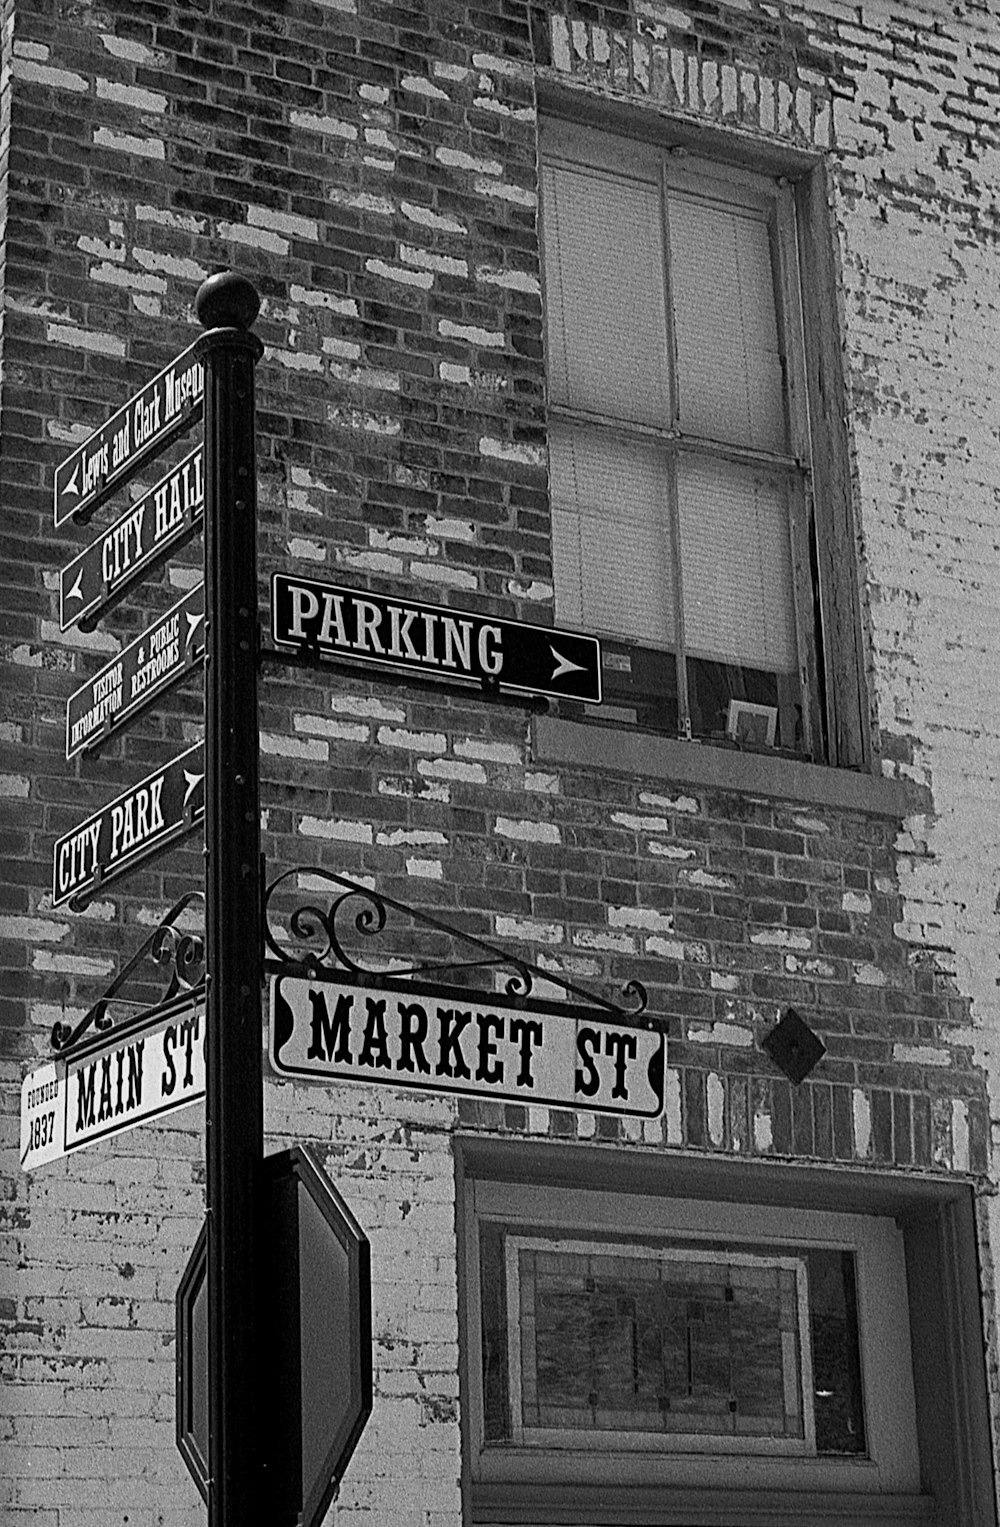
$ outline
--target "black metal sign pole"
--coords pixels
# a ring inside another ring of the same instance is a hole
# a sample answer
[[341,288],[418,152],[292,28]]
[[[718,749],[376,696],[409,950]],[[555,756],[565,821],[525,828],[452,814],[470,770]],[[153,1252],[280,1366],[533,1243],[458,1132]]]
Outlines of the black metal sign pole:
[[205,780],[206,860],[206,1113],[209,1483],[209,1527],[244,1527],[255,1520],[259,1497],[259,1455],[254,1407],[259,1371],[255,1373],[255,1180],[263,1154],[261,1010],[260,857],[257,693],[258,637],[254,367],[264,348],[250,330],[260,308],[258,295],[247,280],[227,271],[205,281],[196,297],[196,315],[209,332],[204,336],[205,578],[207,629]]

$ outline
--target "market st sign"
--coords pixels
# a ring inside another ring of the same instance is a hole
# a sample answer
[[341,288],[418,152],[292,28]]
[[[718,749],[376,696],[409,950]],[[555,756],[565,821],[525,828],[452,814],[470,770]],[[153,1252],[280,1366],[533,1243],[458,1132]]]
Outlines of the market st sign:
[[97,1034],[66,1056],[41,1065],[24,1078],[21,1091],[20,1156],[22,1169],[30,1170],[94,1142],[174,1111],[205,1096],[204,1001],[186,996],[142,1014],[115,1029],[112,1036]]
[[421,678],[469,682],[512,691],[597,703],[601,701],[601,652],[597,637],[404,600],[275,572],[271,586],[272,636],[276,646],[320,659],[344,658],[404,669]]
[[526,1001],[515,1003],[457,988],[431,988],[415,983],[404,989],[276,974],[270,984],[269,1060],[277,1075],[322,1080],[379,1082],[392,1086],[645,1117],[657,1117],[663,1109],[664,1035],[656,1030],[605,1021],[594,1009]]
[[54,522],[56,529],[70,520],[83,524],[114,490],[130,480],[149,459],[165,447],[174,437],[194,424],[201,415],[204,391],[203,342],[200,338],[147,384],[56,468],[54,483]]

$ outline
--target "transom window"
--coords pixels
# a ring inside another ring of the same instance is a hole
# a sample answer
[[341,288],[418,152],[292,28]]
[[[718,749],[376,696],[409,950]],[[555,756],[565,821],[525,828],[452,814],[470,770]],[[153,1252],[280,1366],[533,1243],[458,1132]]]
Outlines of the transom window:
[[853,1252],[815,1248],[799,1251],[713,1249],[693,1243],[677,1245],[548,1238],[510,1234],[492,1225],[481,1234],[487,1438],[537,1446],[580,1445],[634,1449],[678,1446],[696,1450],[772,1451],[790,1454],[865,1453]]
[[816,613],[810,553],[810,476],[793,192],[777,181],[640,141],[548,119],[542,132],[542,219],[549,401],[549,447],[557,621],[601,633],[608,640],[605,719],[627,718],[681,736],[736,737],[813,757],[820,749]]

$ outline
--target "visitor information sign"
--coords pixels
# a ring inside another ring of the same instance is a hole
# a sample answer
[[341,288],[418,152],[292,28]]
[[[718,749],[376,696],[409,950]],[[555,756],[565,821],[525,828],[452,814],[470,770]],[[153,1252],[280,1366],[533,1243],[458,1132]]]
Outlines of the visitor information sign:
[[88,1144],[167,1114],[205,1096],[204,1001],[189,996],[150,1010],[109,1034],[95,1035],[76,1048],[71,1056],[59,1057],[36,1068],[22,1082],[20,1121],[20,1159],[23,1170],[31,1170]]
[[512,1003],[482,993],[414,985],[405,989],[275,974],[271,979],[269,1057],[277,1075],[322,1080],[374,1082],[392,1086],[648,1117],[658,1116],[663,1108],[664,1036],[660,1031],[611,1022],[591,1011],[568,1004]]
[[68,698],[66,717],[66,759],[100,743],[157,698],[174,683],[204,661],[205,650],[204,607],[204,586],[201,582]]

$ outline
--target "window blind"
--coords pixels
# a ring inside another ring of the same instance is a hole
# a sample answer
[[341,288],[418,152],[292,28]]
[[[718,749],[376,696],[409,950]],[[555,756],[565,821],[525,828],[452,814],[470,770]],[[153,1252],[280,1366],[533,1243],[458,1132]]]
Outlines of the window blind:
[[674,601],[673,554],[668,511],[668,462],[660,449],[645,442],[624,439],[611,431],[552,419],[549,438],[553,533],[553,553],[557,619],[567,624],[617,634],[651,645],[674,647],[676,638]]
[[668,386],[661,207],[658,184],[632,180],[616,180],[596,170],[548,165],[543,168],[543,221],[550,398],[552,402],[635,423],[668,424]]
[[683,194],[671,194],[669,203],[670,275],[678,370],[679,425],[683,432],[759,449],[783,452],[787,445],[782,374],[768,227],[762,218]]
[[776,672],[793,672],[797,665],[786,486],[780,478],[768,476],[757,469],[683,452],[678,459],[678,490],[685,647],[689,652],[734,664]]

